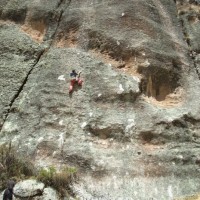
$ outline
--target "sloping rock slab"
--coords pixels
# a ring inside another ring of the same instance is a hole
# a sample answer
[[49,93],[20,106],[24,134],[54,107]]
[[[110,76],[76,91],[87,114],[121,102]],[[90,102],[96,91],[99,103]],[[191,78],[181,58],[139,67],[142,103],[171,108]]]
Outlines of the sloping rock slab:
[[16,184],[14,188],[14,193],[19,197],[29,197],[37,195],[41,195],[42,191],[43,193],[44,187],[45,185],[42,183],[35,180],[24,180],[26,181],[22,181]]
[[50,187],[46,187],[48,188],[45,188],[43,194],[39,199],[40,200],[59,200],[59,197],[57,193],[53,188]]

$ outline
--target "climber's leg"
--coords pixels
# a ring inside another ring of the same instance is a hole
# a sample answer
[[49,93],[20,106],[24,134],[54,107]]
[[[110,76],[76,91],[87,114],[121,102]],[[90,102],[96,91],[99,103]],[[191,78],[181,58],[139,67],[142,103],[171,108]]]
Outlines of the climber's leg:
[[74,85],[76,81],[77,80],[73,79],[70,81],[69,93],[71,93],[73,91]]
[[79,77],[78,81],[78,85],[81,86],[82,86],[83,80],[82,81]]

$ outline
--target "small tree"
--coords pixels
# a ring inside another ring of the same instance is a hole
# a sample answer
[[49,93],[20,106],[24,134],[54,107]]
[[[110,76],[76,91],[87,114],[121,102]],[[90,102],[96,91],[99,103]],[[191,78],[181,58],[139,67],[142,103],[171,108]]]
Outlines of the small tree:
[[75,175],[77,171],[76,168],[68,167],[63,168],[60,172],[57,172],[55,168],[51,166],[52,167],[46,168],[44,168],[39,171],[37,178],[38,180],[43,182],[44,183],[48,186],[50,186],[56,189],[61,195],[61,196],[65,196],[67,192],[68,193],[71,193],[70,189],[70,185],[72,181],[72,180]]
[[16,153],[16,150],[12,147],[11,143],[7,144],[4,144],[0,146],[0,188],[3,189],[8,179],[10,179],[12,177],[16,177],[16,179],[17,179],[28,176],[32,176],[36,173],[33,171],[35,171],[33,166],[29,159],[22,159],[19,154],[18,156]]

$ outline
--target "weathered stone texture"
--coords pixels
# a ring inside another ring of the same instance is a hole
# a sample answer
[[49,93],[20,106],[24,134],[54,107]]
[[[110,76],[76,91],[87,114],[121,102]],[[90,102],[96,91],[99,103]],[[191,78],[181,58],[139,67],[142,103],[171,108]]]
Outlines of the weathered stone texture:
[[43,184],[44,183],[38,182],[35,180],[27,180],[19,182],[15,185],[14,189],[14,192],[16,196],[22,197],[26,198],[24,197],[31,197],[37,195],[41,195],[44,189],[45,185]]
[[[14,191],[13,200],[23,200],[27,199],[34,200],[60,200],[60,198],[58,194],[53,188],[49,187],[44,187],[46,186],[42,183],[35,180],[30,179],[26,179],[28,180],[21,181],[16,184],[14,188]],[[4,191],[0,194],[0,198],[3,199],[3,197]]]
[[[78,167],[80,176],[79,182],[72,187],[76,196],[84,198],[121,199],[131,198],[145,200],[147,196],[156,199],[170,199],[198,192],[199,184],[199,150],[200,112],[199,99],[200,95],[199,68],[199,5],[194,2],[166,0],[151,0],[147,1],[131,0],[99,0],[43,1],[3,1],[0,8],[1,24],[1,44],[0,51],[2,58],[0,62],[1,82],[1,96],[0,113],[2,129],[0,133],[1,143],[11,140],[18,147],[18,151],[30,155],[37,166],[55,165],[59,169],[63,164]],[[73,68],[82,72],[83,84],[82,88],[77,86],[72,94],[67,94],[70,80],[68,75]]]
[[41,53],[41,47],[40,47],[26,35],[20,31],[19,27],[13,24],[0,24],[1,28],[0,30],[1,44],[0,51],[1,55],[1,59],[0,64],[1,64],[0,71],[1,76],[0,81],[1,93],[0,116],[1,116],[0,121],[0,127],[1,127],[9,109],[9,107],[13,101],[18,95],[20,91],[21,86],[25,80],[29,72],[32,68],[36,62],[38,58]]

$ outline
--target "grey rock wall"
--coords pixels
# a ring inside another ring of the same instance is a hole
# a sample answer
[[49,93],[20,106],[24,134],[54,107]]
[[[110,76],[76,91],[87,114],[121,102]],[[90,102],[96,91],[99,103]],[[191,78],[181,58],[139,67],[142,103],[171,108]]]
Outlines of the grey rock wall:
[[[79,181],[72,186],[75,196],[88,199],[170,199],[186,196],[199,192],[199,131],[200,123],[199,88],[200,84],[199,79],[199,5],[194,2],[180,1],[151,0],[147,1],[129,0],[95,0],[47,1],[43,0],[31,1],[11,1],[1,1],[0,14],[1,55],[0,68],[1,73],[0,84],[1,88],[0,119],[1,126],[0,143],[11,141],[17,147],[19,152],[31,156],[36,166],[41,167],[55,165],[58,169],[65,165],[76,166],[79,170]],[[70,79],[69,74],[72,69],[82,72],[83,86],[75,88],[74,92],[70,95],[68,91]]]
[[[28,179],[28,180],[21,181],[16,184],[13,190],[14,193],[13,198],[15,200],[27,199],[36,200],[59,200],[60,198],[58,194],[53,188],[49,187],[44,187],[46,186],[42,183],[32,179]],[[3,199],[4,190],[0,195],[1,199]]]

